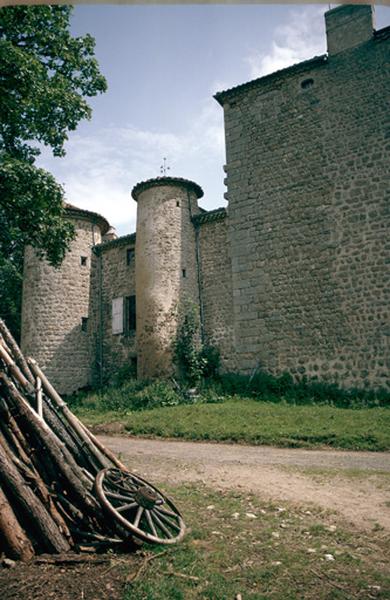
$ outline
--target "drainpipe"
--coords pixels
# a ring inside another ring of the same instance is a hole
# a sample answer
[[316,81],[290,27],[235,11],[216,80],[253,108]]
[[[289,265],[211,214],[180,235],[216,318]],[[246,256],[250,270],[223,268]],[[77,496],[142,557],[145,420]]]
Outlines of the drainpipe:
[[97,267],[98,289],[98,338],[97,342],[98,364],[99,374],[99,378],[100,388],[103,384],[103,304],[102,300],[103,300],[102,286],[103,282],[102,263],[102,251],[97,249],[94,251],[97,257]]

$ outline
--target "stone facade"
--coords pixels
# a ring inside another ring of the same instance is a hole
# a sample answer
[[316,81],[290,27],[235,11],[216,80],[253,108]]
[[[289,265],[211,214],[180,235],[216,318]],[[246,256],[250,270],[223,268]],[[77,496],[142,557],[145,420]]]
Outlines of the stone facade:
[[[196,203],[202,192],[197,184],[179,178],[163,177],[138,184],[132,192],[138,203],[137,234],[116,239],[102,226],[99,231],[111,240],[99,244],[95,218],[76,218],[78,237],[59,272],[40,262],[29,249],[26,255],[23,310],[23,349],[38,360],[62,392],[109,379],[115,369],[138,360],[139,377],[172,373],[171,346],[177,328],[179,307],[188,299],[198,306],[205,340],[220,348],[223,369],[248,374],[259,368],[278,374],[286,370],[296,377],[304,375],[348,386],[389,389],[388,370],[389,317],[388,276],[389,250],[386,227],[389,211],[388,177],[389,147],[387,140],[389,80],[385,67],[389,52],[390,28],[373,32],[371,6],[342,6],[325,13],[329,53],[215,95],[224,110],[226,135],[228,208],[205,212]],[[88,332],[81,331],[81,318],[89,315]],[[87,266],[80,267],[81,253],[89,254]]]
[[389,78],[385,66],[389,53],[389,30],[373,33],[370,7],[342,6],[327,13],[329,54],[306,62],[217,95],[217,99],[224,107],[227,151],[227,176],[229,211],[229,242],[232,260],[233,304],[237,363],[242,371],[248,373],[259,365],[276,373],[286,370],[295,375],[315,376],[349,386],[383,387],[388,384],[388,378],[389,301],[386,283],[389,256],[388,233],[386,229],[389,207],[388,183],[389,145],[385,143],[388,116]]
[[137,336],[138,376],[143,378],[167,375],[172,371],[172,343],[176,336],[180,314],[187,303],[199,305],[199,277],[195,239],[195,229],[191,219],[200,211],[196,200],[204,194],[198,185],[178,178],[161,178],[146,182],[135,187],[132,194],[138,203],[137,214],[136,263],[136,295],[138,303],[137,318]]
[[125,313],[123,314],[121,331],[113,332],[112,314],[113,310],[113,303],[116,299],[123,298],[123,312],[128,308],[129,298],[135,297],[135,235],[133,234],[111,241],[107,241],[95,247],[92,256],[91,293],[90,303],[91,325],[91,352],[92,380],[95,385],[108,382],[121,366],[132,363],[135,371],[136,347],[136,340],[135,329],[131,327]]
[[60,268],[56,269],[50,266],[46,261],[40,260],[32,248],[28,247],[25,254],[24,269],[21,347],[24,353],[35,358],[55,386],[63,393],[69,393],[84,386],[90,377],[90,364],[89,307],[91,263],[91,250],[94,245],[100,243],[102,236],[108,228],[108,223],[101,216],[68,206],[67,215],[75,227],[77,235]]
[[227,236],[228,232],[228,224],[227,213],[225,209],[220,209],[207,213],[200,214],[194,220],[198,237],[199,247],[201,282],[201,297],[202,319],[204,330],[205,342],[218,348],[220,352],[222,368],[226,371],[234,371],[237,367],[235,360],[233,345],[233,314],[231,268],[231,263]]

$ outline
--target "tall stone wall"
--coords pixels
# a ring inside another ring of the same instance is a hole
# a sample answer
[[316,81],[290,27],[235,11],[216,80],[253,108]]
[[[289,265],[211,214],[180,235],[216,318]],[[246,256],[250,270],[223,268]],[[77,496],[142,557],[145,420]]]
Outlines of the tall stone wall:
[[[92,338],[92,366],[94,383],[99,384],[109,381],[118,370],[126,365],[131,366],[136,356],[136,331],[128,329],[125,312],[123,315],[123,328],[121,332],[113,333],[113,299],[124,298],[123,307],[126,311],[126,297],[135,296],[135,234],[96,246],[94,250],[91,284],[91,314],[92,326],[91,330]],[[128,251],[134,251],[129,256]]]
[[200,214],[195,221],[198,232],[201,275],[201,296],[205,338],[206,342],[218,348],[220,352],[221,366],[224,371],[234,371],[236,367],[233,342],[233,306],[231,274],[231,262],[227,237],[228,229],[226,209],[218,209],[205,214]]
[[28,247],[25,251],[22,314],[22,333],[21,346],[24,353],[36,359],[52,383],[60,393],[67,394],[87,385],[90,380],[90,351],[89,338],[90,324],[88,320],[89,308],[91,258],[91,247],[101,241],[101,227],[86,218],[70,217],[76,229],[76,237],[60,268],[56,269],[50,266],[45,260],[41,260],[32,248]]
[[387,101],[390,95],[389,77],[385,67],[389,54],[389,30],[382,30],[367,41],[333,55],[318,58],[217,95],[217,99],[224,106],[227,150],[227,177],[229,208],[229,242],[231,249],[236,354],[240,371],[248,373],[258,365],[277,373],[287,370],[294,375],[315,376],[347,386],[378,388],[388,386],[389,304],[388,270],[389,252],[388,233],[389,217],[389,145],[386,141]]

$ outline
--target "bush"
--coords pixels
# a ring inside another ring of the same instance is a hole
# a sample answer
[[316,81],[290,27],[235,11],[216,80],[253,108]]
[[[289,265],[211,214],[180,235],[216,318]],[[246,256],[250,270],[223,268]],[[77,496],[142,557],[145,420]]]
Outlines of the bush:
[[187,398],[176,389],[172,382],[162,381],[142,381],[131,379],[124,384],[117,387],[111,386],[103,390],[87,394],[83,392],[72,396],[67,399],[68,404],[72,407],[81,407],[88,408],[102,412],[119,412],[136,411],[165,406],[172,406],[188,402]]
[[178,369],[180,379],[187,385],[198,385],[202,378],[210,378],[216,376],[220,362],[220,354],[217,348],[201,342],[199,317],[197,308],[194,305],[186,307],[175,339],[173,343],[173,359]]
[[385,390],[369,391],[358,389],[342,389],[336,384],[307,379],[305,376],[296,382],[288,372],[278,376],[262,371],[251,377],[231,373],[220,376],[216,382],[220,394],[229,395],[239,395],[272,402],[284,401],[290,404],[325,404],[349,408],[358,408],[380,406],[390,406],[390,393]]

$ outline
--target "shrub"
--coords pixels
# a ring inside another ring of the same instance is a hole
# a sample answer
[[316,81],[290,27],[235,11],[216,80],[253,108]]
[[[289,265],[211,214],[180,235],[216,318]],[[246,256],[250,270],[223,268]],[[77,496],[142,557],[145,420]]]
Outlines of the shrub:
[[173,359],[178,369],[180,379],[190,385],[197,385],[204,377],[209,378],[216,375],[219,367],[220,359],[220,354],[217,348],[201,342],[199,317],[197,308],[193,305],[189,306],[187,305],[182,313],[184,313],[175,339],[173,343]]
[[219,376],[217,385],[220,394],[231,395],[240,395],[273,402],[284,401],[291,404],[327,404],[341,407],[358,408],[378,406],[390,406],[390,393],[385,390],[369,391],[358,389],[342,389],[335,384],[313,380],[303,377],[295,382],[289,373],[284,373],[280,376],[276,376],[261,370],[252,377],[232,373]]

